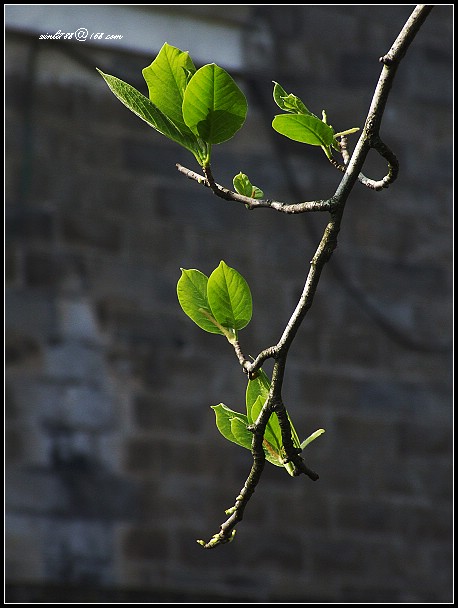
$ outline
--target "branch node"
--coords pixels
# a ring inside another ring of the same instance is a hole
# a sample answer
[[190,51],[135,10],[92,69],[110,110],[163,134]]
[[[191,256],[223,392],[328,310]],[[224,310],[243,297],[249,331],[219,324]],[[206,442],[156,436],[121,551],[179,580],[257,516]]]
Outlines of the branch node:
[[379,62],[383,64],[388,67],[392,66],[394,62],[394,60],[388,55],[384,55],[379,58]]

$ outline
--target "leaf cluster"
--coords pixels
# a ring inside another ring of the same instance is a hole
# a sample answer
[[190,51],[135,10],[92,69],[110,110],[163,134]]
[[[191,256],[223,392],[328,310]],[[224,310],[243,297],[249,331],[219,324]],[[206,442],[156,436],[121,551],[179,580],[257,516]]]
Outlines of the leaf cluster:
[[[98,70],[115,96],[128,108],[157,131],[184,147],[193,154],[200,166],[210,167],[212,145],[222,143],[232,138],[245,122],[248,107],[246,97],[231,76],[221,67],[211,62],[197,70],[188,52],[165,43],[152,63],[141,71],[148,87],[148,98],[129,84],[116,77]],[[359,129],[351,129],[337,134],[327,122],[325,111],[322,120],[314,115],[296,95],[286,93],[279,83],[274,82],[273,98],[276,104],[286,113],[274,117],[272,126],[278,133],[299,142],[321,147],[329,159],[333,158],[331,148],[339,151],[338,136],[354,132]],[[236,192],[245,196],[259,199],[264,197],[262,190],[252,184],[246,175],[240,172],[233,181]]]
[[[250,428],[257,420],[265,403],[268,399],[271,383],[264,371],[260,369],[257,377],[248,381],[246,392],[246,415],[232,410],[222,403],[212,407],[215,413],[217,427],[222,435],[230,441],[251,450],[253,436]],[[293,476],[293,468],[289,462],[285,462],[285,453],[280,425],[276,414],[272,413],[266,426],[263,440],[263,444],[266,460],[279,467],[285,467],[289,474]],[[288,414],[291,430],[293,446],[301,451],[312,441],[326,431],[319,429],[301,443],[294,427]]]
[[252,298],[250,289],[244,277],[234,269],[229,266],[222,260],[217,268],[213,271],[209,277],[197,269],[181,269],[182,274],[177,284],[177,294],[179,302],[184,312],[202,329],[208,332],[223,335],[232,343],[236,341],[238,332],[248,324],[252,316]]
[[326,111],[322,110],[322,119],[319,118],[308,109],[300,98],[291,93],[288,95],[281,85],[274,81],[273,98],[278,107],[286,112],[286,114],[276,115],[273,120],[272,127],[281,134],[295,141],[321,147],[330,160],[332,157],[332,148],[340,152],[339,143],[336,137],[356,132],[359,128],[353,128],[336,134],[332,126],[327,123]]
[[[246,327],[252,316],[252,298],[250,289],[245,278],[237,271],[222,261],[209,277],[197,269],[181,269],[182,273],[177,285],[177,294],[180,305],[187,316],[202,329],[210,333],[224,335],[230,343],[237,344],[238,331]],[[251,451],[253,436],[249,426],[255,424],[268,398],[271,385],[270,380],[261,368],[254,378],[249,379],[246,394],[246,414],[234,411],[222,403],[212,406],[215,412],[217,428],[225,438]],[[265,429],[263,443],[266,459],[276,466],[285,466],[289,473],[293,475],[293,468],[289,462],[284,463],[285,455],[280,425],[276,414],[272,413]],[[293,447],[301,450],[325,430],[320,429],[301,443],[290,418]]]
[[155,59],[150,65],[143,69],[142,73],[148,87],[149,98],[127,83],[115,77],[98,70],[116,97],[133,112],[159,132],[192,152],[199,164],[204,167],[209,165],[212,144],[219,144],[233,137],[243,124],[247,113],[247,102],[243,93],[232,78],[225,70],[213,63],[205,65],[197,70],[188,52],[184,52],[177,48],[165,43]]

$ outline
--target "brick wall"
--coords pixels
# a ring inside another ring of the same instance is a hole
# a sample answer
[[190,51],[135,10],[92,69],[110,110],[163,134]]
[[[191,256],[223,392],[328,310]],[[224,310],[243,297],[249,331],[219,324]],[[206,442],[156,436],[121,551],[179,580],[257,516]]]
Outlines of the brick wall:
[[[198,330],[180,311],[174,290],[182,267],[211,272],[222,259],[243,273],[252,288],[255,318],[242,335],[244,350],[253,354],[277,341],[295,305],[325,217],[288,217],[265,210],[253,212],[218,199],[175,172],[176,161],[196,169],[192,157],[148,128],[113,97],[94,70],[96,66],[141,88],[140,73],[159,49],[146,56],[50,40],[6,32],[6,417],[7,493],[6,546],[8,599],[17,602],[195,602],[450,602],[452,594],[452,400],[451,393],[452,271],[451,191],[452,7],[436,6],[399,69],[383,122],[382,135],[400,157],[401,173],[393,187],[376,194],[356,185],[347,206],[337,251],[324,272],[315,301],[291,350],[284,398],[301,436],[323,426],[327,433],[309,448],[309,463],[321,476],[316,484],[269,466],[247,509],[234,544],[204,552],[194,541],[216,533],[250,468],[250,454],[223,440],[217,431],[210,405],[221,402],[243,411],[245,380],[225,340]],[[273,199],[308,200],[330,196],[341,179],[320,153],[282,139],[270,130],[272,79],[299,95],[316,114],[324,107],[337,130],[362,124],[380,69],[377,58],[387,51],[412,8],[407,6],[264,6],[244,12],[243,42],[246,64],[239,81],[251,107],[245,128],[232,141],[213,150],[216,180],[227,184],[241,169]],[[381,177],[384,168],[377,158],[368,158],[368,172]]]

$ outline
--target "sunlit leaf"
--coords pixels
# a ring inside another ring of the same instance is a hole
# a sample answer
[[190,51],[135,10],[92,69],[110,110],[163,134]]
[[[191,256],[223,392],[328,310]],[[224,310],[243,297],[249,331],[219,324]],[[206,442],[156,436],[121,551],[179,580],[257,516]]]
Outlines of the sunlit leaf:
[[215,64],[208,64],[196,71],[187,85],[184,95],[182,110],[185,123],[196,136],[211,144],[221,143],[231,138],[241,127],[245,121],[247,110],[247,102],[243,93],[232,78],[226,71]]
[[256,378],[249,380],[247,384],[246,395],[246,402],[247,416],[250,423],[254,422],[257,419],[253,417],[252,412],[253,406],[259,397],[261,398],[264,404],[267,399],[270,388],[270,381],[268,377],[262,369],[259,369]]
[[247,420],[242,419],[238,416],[233,416],[230,420],[231,429],[235,442],[244,447],[250,450],[252,445],[253,435],[247,428]]
[[240,194],[249,197],[258,199],[262,199],[264,197],[264,193],[261,189],[256,186],[253,186],[247,175],[241,172],[233,178],[233,183],[235,191]]
[[326,147],[333,145],[334,139],[334,131],[331,126],[324,123],[323,121],[312,115],[294,114],[284,114],[275,116],[272,123],[272,127],[281,134],[295,141],[312,145]]
[[236,331],[241,329],[247,325],[251,319],[252,313],[252,298],[250,289],[245,279],[234,269],[230,267],[222,260],[218,267],[213,271],[208,280],[207,291],[208,302],[212,313],[216,320],[224,327],[232,329]]
[[[270,417],[265,430],[264,438],[273,448],[276,454],[280,455],[282,442],[281,439],[281,433],[280,428],[276,414],[273,413]],[[259,415],[265,402],[265,400],[260,394],[254,403],[251,409],[250,415],[252,419],[255,423]]]
[[183,119],[182,107],[184,94],[188,80],[196,71],[194,64],[188,53],[165,43],[152,63],[141,71],[148,86],[150,100],[178,127],[181,132],[191,135],[191,131]]
[[264,197],[264,193],[261,189],[256,186],[253,186],[253,190],[251,196],[256,199],[263,199]]
[[194,134],[192,134],[187,128],[185,133],[180,130],[177,125],[152,103],[153,102],[136,89],[129,84],[113,76],[104,73],[98,70],[113,93],[125,106],[156,130],[170,139],[181,145],[193,153],[200,164],[206,153],[206,151],[198,141]]
[[194,269],[181,269],[182,274],[177,284],[177,294],[179,302],[184,312],[188,316],[200,327],[208,332],[218,334],[224,334],[210,319],[213,315],[207,299],[207,291],[208,277],[198,270]]
[[233,184],[236,192],[247,197],[251,197],[253,187],[247,175],[241,172],[233,178]]
[[286,92],[280,84],[274,81],[273,98],[277,105],[283,110],[291,113],[295,113],[307,115],[313,115],[303,103],[301,99],[296,96],[292,94],[287,94]]
[[[252,436],[251,432],[246,429],[248,425],[248,421],[246,416],[232,410],[222,403],[215,406],[211,406],[215,413],[217,427],[221,434],[228,440],[248,449],[251,449],[251,444]],[[235,435],[232,429],[232,420],[236,419],[245,427],[246,433],[242,433],[239,427],[236,429],[236,433]]]

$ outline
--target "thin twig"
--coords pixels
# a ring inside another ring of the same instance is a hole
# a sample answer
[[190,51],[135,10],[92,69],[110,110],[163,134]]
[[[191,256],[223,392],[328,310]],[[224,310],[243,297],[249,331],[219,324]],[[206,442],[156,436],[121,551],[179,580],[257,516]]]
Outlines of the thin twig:
[[[388,187],[397,177],[399,170],[399,163],[397,158],[390,148],[382,142],[381,137],[374,137],[371,143],[371,148],[377,150],[382,157],[387,161],[388,169],[387,174],[380,180],[374,180],[366,176],[360,172],[358,176],[358,181],[370,189],[378,191]],[[340,171],[345,172],[351,157],[348,152],[346,138],[342,137],[340,144],[341,151],[344,162],[343,165],[339,163],[333,157],[329,159],[330,163]]]
[[266,199],[257,199],[245,196],[230,190],[216,183],[213,178],[209,165],[204,170],[206,177],[205,177],[177,163],[176,166],[179,172],[183,174],[187,177],[209,188],[219,197],[225,200],[238,202],[242,203],[250,210],[258,208],[270,208],[288,214],[294,214],[315,211],[330,211],[334,206],[334,202],[332,198],[323,200],[308,201],[296,203],[287,203]]

